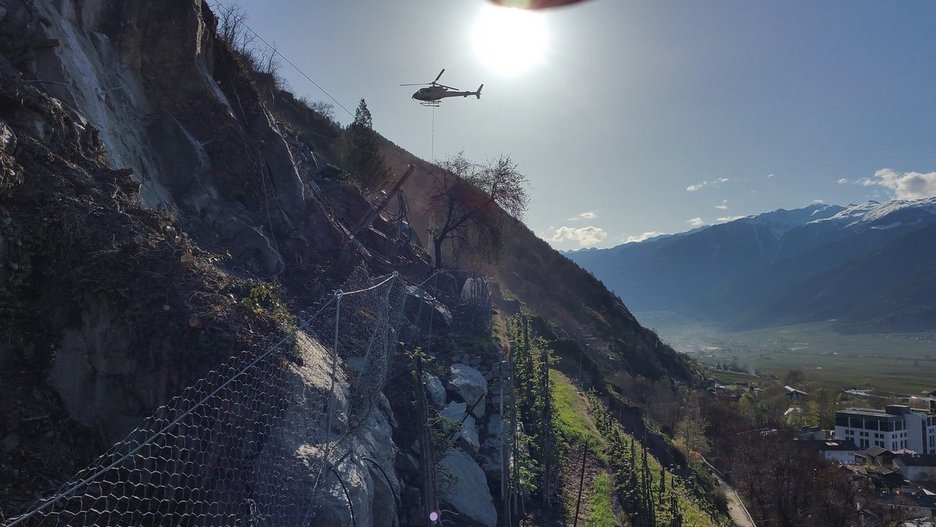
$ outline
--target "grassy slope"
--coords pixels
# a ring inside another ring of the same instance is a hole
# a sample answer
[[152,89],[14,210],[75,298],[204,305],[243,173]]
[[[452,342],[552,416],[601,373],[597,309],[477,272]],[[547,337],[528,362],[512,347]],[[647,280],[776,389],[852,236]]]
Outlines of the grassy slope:
[[601,473],[594,479],[591,489],[591,499],[589,515],[585,523],[586,527],[613,527],[617,525],[617,521],[614,515],[612,501],[613,485],[611,481],[611,477],[606,473]]
[[595,424],[590,415],[588,402],[578,391],[566,375],[556,370],[550,370],[550,383],[554,402],[557,413],[558,430],[565,436],[577,442],[586,442],[593,446],[593,451],[600,452],[606,445],[605,441],[598,431]]
[[[593,451],[603,450],[608,444],[599,432],[589,410],[589,404],[584,394],[580,393],[566,375],[556,370],[550,370],[550,380],[554,403],[556,408],[559,431],[576,442],[586,441],[593,447]],[[684,490],[679,493],[679,504],[684,517],[684,527],[700,527],[722,525],[721,520],[715,520],[704,511],[694,497]],[[589,512],[589,518],[614,518],[609,491],[606,499],[597,495],[595,489],[599,485],[597,477],[592,483],[592,503],[598,502],[597,508],[593,506]],[[658,460],[651,456],[649,461],[651,473],[658,482],[662,467]],[[602,452],[595,457],[604,465],[607,461],[606,455]],[[605,493],[599,487],[597,493]],[[624,433],[628,440],[632,437]],[[594,525],[604,525],[602,522]],[[607,472],[602,473],[609,476]]]

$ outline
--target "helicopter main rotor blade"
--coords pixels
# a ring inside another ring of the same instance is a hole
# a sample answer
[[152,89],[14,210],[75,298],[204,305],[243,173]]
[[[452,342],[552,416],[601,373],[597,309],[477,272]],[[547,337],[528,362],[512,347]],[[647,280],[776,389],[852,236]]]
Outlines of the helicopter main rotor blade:
[[411,86],[424,85],[428,85],[431,83],[408,83],[406,84],[400,84],[400,86]]
[[439,79],[442,75],[444,73],[445,69],[443,68],[438,75],[431,84],[435,84]]

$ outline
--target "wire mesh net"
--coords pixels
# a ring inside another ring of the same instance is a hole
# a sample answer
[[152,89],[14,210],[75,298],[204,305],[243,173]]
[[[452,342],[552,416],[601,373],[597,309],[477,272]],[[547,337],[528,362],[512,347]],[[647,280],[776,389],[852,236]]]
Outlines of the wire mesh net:
[[4,525],[30,525],[148,526],[153,525],[203,526],[308,525],[318,512],[316,495],[327,472],[373,408],[384,383],[405,296],[405,288],[396,275],[373,280],[360,268],[343,285],[341,290],[303,318],[296,332],[270,348],[240,353],[155,411],[146,421],[51,496],[37,502],[30,510]]

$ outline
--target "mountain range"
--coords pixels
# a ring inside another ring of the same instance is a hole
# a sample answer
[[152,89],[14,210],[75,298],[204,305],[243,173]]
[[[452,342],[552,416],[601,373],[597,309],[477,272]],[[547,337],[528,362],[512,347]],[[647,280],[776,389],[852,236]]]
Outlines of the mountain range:
[[846,206],[815,204],[795,210],[778,210],[672,235],[667,235],[605,249],[590,249],[570,252],[565,255],[595,275],[624,300],[636,314],[663,314],[690,318],[735,331],[832,319],[836,331],[853,333],[930,331],[936,327],[936,198],[871,202]]

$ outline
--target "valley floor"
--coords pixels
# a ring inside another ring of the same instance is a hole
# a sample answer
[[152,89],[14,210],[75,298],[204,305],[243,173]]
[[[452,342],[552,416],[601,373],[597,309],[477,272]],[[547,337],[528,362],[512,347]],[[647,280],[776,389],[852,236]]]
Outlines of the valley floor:
[[682,353],[687,353],[705,365],[781,376],[792,370],[802,370],[807,380],[840,387],[851,386],[911,394],[927,393],[936,388],[936,335],[920,333],[906,334],[841,334],[831,330],[831,321],[729,333],[708,326],[684,322],[674,324],[654,322],[654,316],[641,317],[642,322],[656,330],[663,340]]

